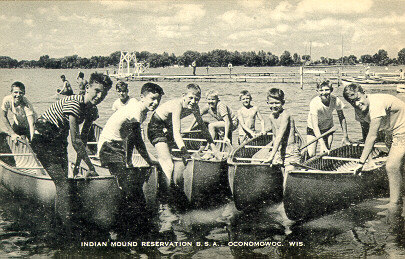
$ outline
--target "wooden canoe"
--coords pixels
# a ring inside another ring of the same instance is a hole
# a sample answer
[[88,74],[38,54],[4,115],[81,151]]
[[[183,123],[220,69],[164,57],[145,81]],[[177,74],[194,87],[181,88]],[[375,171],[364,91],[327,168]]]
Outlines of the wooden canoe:
[[348,145],[332,150],[328,156],[329,157],[315,156],[302,164],[308,168],[314,169],[299,169],[291,171],[288,173],[284,197],[284,206],[288,218],[296,221],[312,219],[337,210],[348,207],[352,204],[368,198],[386,194],[388,189],[388,180],[385,170],[386,152],[386,148],[375,148],[370,156],[371,157],[365,165],[363,170],[360,174],[356,174],[350,169],[357,165],[354,161],[359,158],[364,147],[360,145]]
[[[2,150],[0,162],[0,183],[8,190],[18,197],[27,199],[38,205],[52,209],[55,203],[56,191],[54,183],[46,171],[36,157],[28,143],[16,143],[8,136],[2,135],[1,140]],[[69,179],[71,186],[71,198],[80,202],[80,217],[104,229],[110,228],[113,224],[119,197],[119,193],[116,180],[113,176],[100,176],[96,177],[89,177],[87,181],[83,179]],[[3,153],[5,145],[8,145],[9,153]]]
[[351,78],[344,78],[341,80],[345,83],[344,84],[356,83],[362,85],[372,85],[391,84],[404,84],[405,82],[405,80],[404,79],[396,78],[376,77],[364,78],[366,77],[353,77]]
[[[267,204],[268,205],[275,204],[281,202],[283,197],[283,175],[280,167],[276,166],[269,167],[271,166],[267,163],[263,163],[252,158],[251,157],[273,140],[273,136],[270,132],[269,134],[261,135],[252,139],[247,142],[243,143],[232,152],[228,159],[228,174],[229,182],[236,208],[241,211],[247,211],[259,208]],[[296,141],[300,147],[303,142],[301,137],[297,132]]]
[[[187,149],[194,154],[191,159],[188,160],[185,166],[178,150],[172,150],[174,168],[172,177],[175,188],[178,188],[186,197],[190,207],[195,208],[207,207],[212,205],[216,205],[225,199],[223,198],[229,195],[229,187],[227,181],[227,169],[226,160],[232,148],[228,143],[224,143],[221,141],[216,141],[222,157],[222,159],[214,159],[216,158],[204,159],[195,155],[199,148],[207,145],[207,140],[202,137],[198,131],[194,131],[189,133],[183,133],[183,138]],[[207,154],[204,150],[202,155]]]

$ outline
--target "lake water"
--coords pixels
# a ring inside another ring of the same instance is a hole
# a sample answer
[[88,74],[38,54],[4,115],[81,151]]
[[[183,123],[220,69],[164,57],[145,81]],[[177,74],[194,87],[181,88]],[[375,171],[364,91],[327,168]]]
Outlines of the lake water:
[[[138,241],[138,247],[111,247],[110,243],[105,247],[85,247],[82,242],[99,241],[108,241],[111,236],[94,233],[90,230],[72,240],[67,241],[64,236],[60,236],[49,212],[33,210],[25,201],[16,200],[7,190],[0,189],[0,256],[35,256],[39,257],[96,256],[163,256],[183,258],[202,258],[211,257],[230,258],[237,256],[283,257],[288,256],[356,257],[375,256],[405,256],[404,220],[401,216],[394,219],[390,218],[384,209],[377,206],[387,203],[387,199],[372,199],[352,207],[301,225],[293,225],[281,215],[278,205],[264,209],[254,215],[247,215],[236,211],[232,202],[207,210],[195,210],[183,213],[176,213],[176,221],[172,222],[174,231],[164,236],[158,234],[158,229],[171,222],[173,217],[165,206],[161,209],[159,218],[153,219],[150,229],[145,230],[145,226],[134,226],[133,236],[127,237],[126,241]],[[220,95],[220,99],[235,111],[241,107],[239,100],[239,92],[244,89],[249,90],[253,98],[253,104],[258,107],[266,119],[269,113],[266,104],[266,93],[269,88],[276,87],[282,89],[286,95],[285,108],[293,114],[300,133],[305,133],[309,102],[317,94],[315,84],[305,84],[303,91],[298,84],[274,83],[197,82],[204,93],[214,88]],[[0,74],[0,99],[9,94],[11,82],[20,81],[26,85],[26,95],[34,105],[37,112],[41,115],[55,100],[55,90],[61,86],[60,74],[65,74],[76,93],[77,87],[75,80],[78,70],[14,69],[1,69]],[[335,87],[334,94],[343,100],[346,106],[344,111],[348,124],[349,137],[353,140],[361,139],[360,126],[354,119],[353,109],[342,98],[342,87]],[[111,105],[118,98],[114,88],[99,106],[100,117],[97,123],[103,126],[112,113]],[[180,97],[187,82],[159,82],[166,93],[161,102]],[[160,247],[140,247],[140,241],[165,241],[192,242],[192,246]],[[386,93],[395,95],[405,101],[405,95],[397,94],[395,85],[365,86],[367,93]],[[249,68],[235,67],[232,72],[295,71],[299,68]],[[148,71],[164,74],[191,74],[191,68],[161,68]],[[247,246],[231,246],[236,241],[268,242],[268,246],[261,247]],[[143,82],[128,82],[130,87],[130,97],[137,97]],[[397,72],[402,67],[372,67],[371,72]],[[232,209],[233,215],[228,221],[217,221],[225,209]],[[333,147],[337,147],[340,143],[342,135],[340,128],[335,134]],[[229,73],[227,68],[210,68],[209,73]],[[86,79],[95,70],[83,70]],[[197,73],[206,74],[206,68],[198,68]],[[200,107],[206,105],[206,98],[201,98]],[[340,124],[335,116],[335,126]],[[151,145],[146,146],[155,154]],[[362,67],[351,68],[360,71]],[[185,120],[185,126],[191,120]],[[196,245],[201,241],[201,246]]]

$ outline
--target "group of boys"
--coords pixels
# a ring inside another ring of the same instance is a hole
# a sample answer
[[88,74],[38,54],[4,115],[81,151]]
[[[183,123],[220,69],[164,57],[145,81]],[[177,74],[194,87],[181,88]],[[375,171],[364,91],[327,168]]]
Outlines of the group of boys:
[[[132,166],[131,157],[134,146],[147,163],[152,165],[159,163],[166,177],[166,182],[170,184],[174,165],[172,160],[171,149],[177,146],[185,161],[191,156],[185,145],[181,132],[181,119],[192,114],[195,118],[189,129],[192,129],[196,122],[205,136],[213,153],[218,152],[213,140],[218,137],[218,132],[222,132],[225,141],[232,142],[232,132],[239,126],[239,144],[258,135],[255,130],[256,118],[261,121],[261,133],[265,132],[264,120],[258,108],[251,104],[252,98],[249,92],[245,90],[240,93],[241,107],[235,115],[227,105],[220,101],[216,91],[208,91],[207,96],[208,106],[200,110],[198,103],[201,98],[201,88],[195,84],[187,85],[186,90],[180,98],[170,100],[159,106],[164,90],[156,83],[147,83],[142,86],[139,99],[129,98],[127,83],[119,82],[115,88],[121,97],[113,105],[114,113],[108,120],[100,137],[98,145],[99,155],[102,164],[110,169],[111,174],[118,175]],[[345,87],[343,96],[355,109],[356,118],[361,124],[365,141],[365,146],[357,169],[361,169],[369,155],[376,140],[378,131],[384,129],[392,138],[386,167],[390,185],[390,206],[402,205],[405,146],[405,103],[393,96],[385,94],[366,94],[358,84],[351,84]],[[332,94],[333,88],[329,80],[317,85],[318,96],[311,100],[308,118],[307,142],[315,142],[307,148],[309,156],[314,156],[318,140],[321,153],[327,153],[331,147],[333,133],[322,138],[322,134],[334,127],[332,113],[336,109],[343,132],[342,144],[349,144],[346,120],[343,113],[344,103],[337,97]],[[82,97],[66,97],[55,104],[41,116],[39,121],[45,121],[57,130],[64,129],[69,130],[84,121],[93,122],[98,116],[97,111],[89,115],[90,107],[94,107],[104,99],[112,83],[104,78],[104,82],[93,78],[84,87]],[[288,165],[287,159],[289,153],[297,153],[298,148],[295,143],[295,124],[290,112],[284,108],[285,100],[284,91],[273,87],[267,94],[267,102],[270,112],[271,128],[274,136],[273,147],[264,161],[273,165]],[[5,127],[4,131],[15,140],[24,135],[35,141],[34,132],[35,111],[25,95],[25,87],[21,82],[14,82],[11,87],[11,94],[3,99],[1,118]],[[156,149],[158,156],[158,162],[149,156],[142,136],[141,125],[145,120],[149,111],[153,112],[148,127],[148,139]],[[76,167],[83,159],[88,165],[91,173],[97,174],[86,153],[78,152]],[[207,124],[201,119],[204,114],[210,114],[216,121]],[[63,173],[51,174],[52,178],[68,177],[64,167]],[[14,114],[14,125],[10,124],[7,118],[8,110]],[[82,136],[83,142],[74,149],[82,151],[82,144],[86,142]],[[77,111],[72,109],[72,103],[77,104]],[[49,160],[51,156],[42,156]],[[51,166],[48,160],[45,165]],[[63,138],[67,138],[67,134],[63,134]],[[64,154],[63,159],[68,159]]]

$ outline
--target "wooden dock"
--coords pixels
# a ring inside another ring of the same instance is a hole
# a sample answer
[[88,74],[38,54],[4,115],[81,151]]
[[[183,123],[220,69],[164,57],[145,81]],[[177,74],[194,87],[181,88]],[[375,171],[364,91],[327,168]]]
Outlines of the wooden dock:
[[327,79],[333,81],[340,82],[343,77],[355,77],[364,75],[364,72],[360,70],[346,71],[343,72],[339,69],[328,70],[324,69],[307,69],[301,68],[297,71],[285,72],[270,72],[266,71],[260,72],[221,73],[217,73],[193,75],[182,74],[170,75],[153,74],[149,73],[141,74],[125,74],[127,75],[111,74],[110,76],[118,80],[133,81],[151,81],[160,82],[164,81],[185,82],[241,82],[264,83],[283,83],[302,84],[300,85],[318,82]]

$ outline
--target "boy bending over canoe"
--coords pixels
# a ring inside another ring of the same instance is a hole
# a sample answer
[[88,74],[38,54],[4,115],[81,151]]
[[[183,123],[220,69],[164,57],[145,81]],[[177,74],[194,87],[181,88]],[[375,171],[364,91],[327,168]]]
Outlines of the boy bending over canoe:
[[[310,103],[310,109],[307,122],[308,123],[307,132],[307,144],[319,137],[324,133],[330,130],[334,126],[333,119],[333,110],[336,110],[343,132],[342,145],[350,144],[348,137],[346,120],[343,112],[344,104],[339,98],[331,94],[333,92],[333,88],[329,81],[329,80],[317,84],[317,91],[319,95],[313,98]],[[315,155],[318,141],[320,144],[320,152],[325,153],[329,151],[333,140],[333,133],[320,139],[315,143],[308,146],[308,155],[311,157]]]
[[[69,224],[70,218],[69,190],[68,177],[68,154],[67,149],[69,132],[71,137],[71,142],[77,154],[75,171],[77,171],[82,159],[87,165],[89,170],[88,173],[97,175],[94,167],[88,156],[86,149],[87,136],[92,124],[98,117],[98,110],[96,106],[103,101],[112,85],[112,81],[108,76],[94,72],[90,77],[89,83],[86,87],[86,93],[83,95],[73,95],[65,97],[55,103],[36,121],[35,125],[37,133],[32,140],[32,148],[40,161],[54,182],[56,187],[56,210],[65,225]],[[83,123],[81,135],[79,131],[79,125]]]
[[[23,83],[16,81],[11,86],[11,94],[4,97],[1,107],[2,111],[0,114],[0,118],[4,126],[4,131],[14,140],[21,138],[21,136],[25,136],[32,140],[34,133],[34,122],[36,114],[32,105],[29,100],[25,96],[25,87]],[[12,125],[8,119],[8,112],[12,112],[14,121]]]
[[[201,116],[208,114],[212,116],[216,121],[208,123],[208,128],[212,138],[215,139],[217,132],[223,132],[224,136],[224,141],[232,144],[232,132],[238,128],[239,121],[237,117],[229,107],[220,101],[218,94],[218,92],[214,90],[211,90],[206,94],[208,105],[201,110]],[[191,123],[190,130],[195,126],[196,121],[195,120]]]
[[181,152],[184,161],[192,157],[191,156],[185,146],[181,133],[181,119],[189,115],[193,114],[196,120],[201,125],[204,134],[209,142],[212,149],[216,152],[216,148],[210,134],[204,124],[200,114],[200,110],[198,104],[201,97],[201,88],[196,84],[188,84],[186,93],[183,93],[183,97],[171,100],[159,106],[154,113],[148,125],[148,137],[152,145],[154,145],[157,151],[159,162],[166,177],[167,185],[170,185],[174,166],[171,155],[171,149],[177,145]]
[[403,203],[403,180],[405,161],[405,103],[396,97],[388,94],[366,94],[360,85],[354,84],[350,84],[344,88],[343,96],[354,108],[356,112],[360,113],[365,117],[369,117],[369,130],[365,141],[365,145],[356,169],[361,170],[372,149],[377,138],[379,129],[384,130],[386,135],[386,140],[391,140],[387,144],[390,150],[388,156],[386,164],[386,169],[389,181],[390,197],[390,201],[387,207],[402,209]]
[[[142,87],[139,101],[131,99],[127,105],[122,107],[114,113],[108,120],[102,131],[98,144],[99,155],[102,166],[107,166],[112,175],[123,176],[128,168],[133,167],[132,160],[132,152],[135,145],[139,153],[148,164],[158,164],[151,159],[148,153],[142,137],[141,125],[145,120],[148,112],[156,109],[160,103],[161,98],[164,93],[162,88],[158,85],[153,83],[145,83]],[[125,184],[119,181],[120,185]]]

